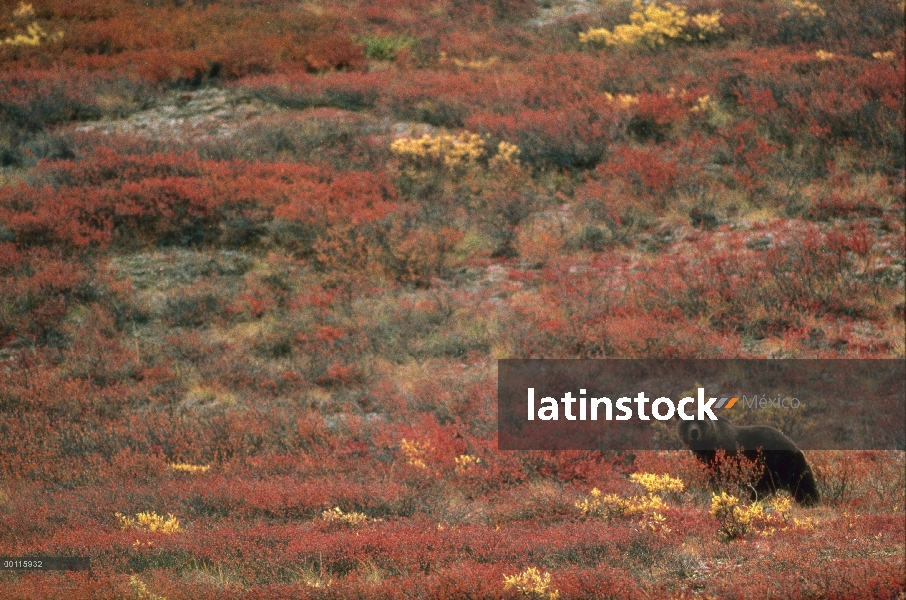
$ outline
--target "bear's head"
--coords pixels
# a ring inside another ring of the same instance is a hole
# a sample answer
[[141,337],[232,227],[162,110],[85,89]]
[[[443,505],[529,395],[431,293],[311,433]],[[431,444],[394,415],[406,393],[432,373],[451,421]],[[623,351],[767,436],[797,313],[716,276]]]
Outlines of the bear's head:
[[688,447],[694,450],[699,449],[703,450],[708,449],[713,449],[717,439],[717,429],[715,421],[707,420],[680,420],[677,426],[677,433],[680,440]]

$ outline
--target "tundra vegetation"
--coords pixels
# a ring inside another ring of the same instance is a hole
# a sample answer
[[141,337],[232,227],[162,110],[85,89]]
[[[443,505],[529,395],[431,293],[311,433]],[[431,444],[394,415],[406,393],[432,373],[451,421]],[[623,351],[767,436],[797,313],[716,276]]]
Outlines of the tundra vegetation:
[[133,598],[146,599],[414,597],[563,598],[901,598],[904,591],[904,452],[806,452],[823,502],[813,509],[795,505],[784,495],[749,500],[754,465],[728,457],[709,471],[688,452],[499,452],[496,447],[496,360],[500,358],[904,358],[904,6],[901,0],[691,0],[684,2],[477,0],[220,0],[1,0],[0,22],[0,555],[91,556],[93,572],[0,572],[2,598]]

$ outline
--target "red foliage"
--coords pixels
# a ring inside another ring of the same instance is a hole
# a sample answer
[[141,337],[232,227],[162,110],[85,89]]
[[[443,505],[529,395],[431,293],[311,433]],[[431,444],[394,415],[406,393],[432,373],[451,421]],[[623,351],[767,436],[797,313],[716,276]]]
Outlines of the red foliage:
[[[793,508],[772,533],[726,542],[709,510],[714,485],[745,497],[752,466],[728,460],[712,474],[686,451],[622,453],[498,451],[496,358],[901,357],[903,350],[903,8],[895,1],[825,3],[811,17],[792,4],[715,0],[687,3],[690,15],[720,10],[725,33],[714,41],[653,50],[592,48],[578,42],[578,32],[628,22],[629,4],[590,3],[572,17],[527,0],[357,0],[318,7],[287,2],[34,1],[34,20],[52,36],[35,47],[0,43],[0,420],[0,555],[90,555],[93,573],[2,573],[2,598],[256,598],[519,597],[503,579],[536,566],[563,598],[901,598],[903,593],[903,452],[807,452],[823,499],[818,509]],[[393,139],[445,131],[483,133],[486,155],[462,169],[429,169],[405,164],[389,147]],[[624,498],[643,495],[633,472],[681,477],[686,491],[666,497],[662,528],[637,516],[590,517],[575,506],[595,489]],[[182,532],[123,530],[116,515],[149,511],[176,516]],[[0,2],[0,40],[32,23],[13,16],[18,0]],[[368,44],[406,45],[393,61],[363,56]],[[518,164],[489,160],[500,142],[518,145]]]
[[617,176],[636,188],[638,193],[643,196],[650,195],[657,197],[662,197],[674,190],[680,177],[680,167],[677,161],[662,157],[664,153],[662,149],[646,149],[638,150],[621,146],[613,155],[609,162],[609,174]]
[[251,74],[290,70],[317,72],[362,67],[361,49],[351,41],[348,30],[331,15],[317,15],[306,10],[290,9],[282,2],[261,11],[250,11],[240,5],[221,4],[210,6],[139,6],[131,4],[105,3],[101,10],[74,3],[55,3],[37,11],[42,25],[48,32],[63,31],[62,39],[33,47],[0,46],[0,50],[18,67],[28,68],[51,62],[71,67],[134,73],[150,81],[169,83],[198,81],[210,77],[239,77]]
[[573,103],[553,109],[528,109],[514,112],[508,115],[477,114],[465,120],[466,127],[506,140],[512,140],[519,145],[525,160],[533,164],[560,167],[592,167],[601,160],[609,144],[618,139],[624,133],[628,115],[602,98],[600,102],[588,103]]
[[355,226],[382,219],[394,208],[393,193],[379,175],[356,173],[335,174],[324,168],[286,164],[222,163],[200,160],[194,155],[123,156],[103,149],[85,161],[47,163],[40,169],[43,177],[57,185],[6,188],[0,196],[0,215],[20,247],[55,245],[76,249],[92,245],[104,246],[128,235],[130,245],[141,239],[152,243],[200,243],[221,238],[220,225],[239,218],[259,220],[270,216],[326,228],[339,224]]

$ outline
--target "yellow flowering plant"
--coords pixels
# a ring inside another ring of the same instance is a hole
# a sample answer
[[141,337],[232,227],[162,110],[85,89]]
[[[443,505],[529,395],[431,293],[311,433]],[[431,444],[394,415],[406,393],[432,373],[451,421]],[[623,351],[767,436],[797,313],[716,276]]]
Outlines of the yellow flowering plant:
[[551,574],[546,571],[543,575],[536,567],[529,567],[524,572],[509,576],[504,576],[504,589],[513,589],[527,597],[548,600],[557,600],[559,597],[559,590],[551,590],[550,586],[551,582]]
[[327,524],[341,525],[353,527],[363,524],[368,521],[368,517],[363,513],[353,511],[349,512],[344,512],[339,506],[335,508],[323,511],[321,517]]
[[62,30],[49,35],[35,19],[35,12],[32,4],[20,3],[17,8],[12,12],[10,24],[15,30],[24,27],[24,32],[20,32],[10,36],[0,39],[0,46],[37,46],[49,41],[57,41],[63,38]]
[[138,529],[150,532],[162,533],[167,535],[183,531],[178,520],[173,514],[169,514],[165,517],[157,514],[155,511],[137,513],[134,518],[118,513],[115,514],[120,523],[120,528],[124,530],[131,529]]
[[490,166],[500,166],[506,164],[518,164],[519,149],[516,145],[503,141],[498,144],[495,152],[489,149],[484,138],[479,134],[465,131],[456,135],[444,133],[435,135],[425,134],[418,138],[407,137],[396,140],[390,146],[391,151],[406,161],[410,165],[419,169],[437,169],[449,171],[455,171],[477,166],[487,159]]
[[402,452],[406,459],[408,465],[423,469],[427,467],[425,459],[430,448],[429,442],[410,441],[406,439],[402,439],[400,446]]
[[173,463],[168,465],[173,471],[182,472],[191,474],[204,473],[210,469],[210,465],[196,465],[185,463]]
[[633,5],[634,12],[630,16],[630,23],[618,25],[611,31],[605,28],[591,29],[579,35],[580,42],[601,45],[626,48],[640,46],[655,49],[671,43],[690,42],[694,40],[705,41],[725,32],[720,23],[723,14],[719,11],[690,17],[684,7],[669,2],[659,5],[655,2],[646,5],[640,0],[634,0]]

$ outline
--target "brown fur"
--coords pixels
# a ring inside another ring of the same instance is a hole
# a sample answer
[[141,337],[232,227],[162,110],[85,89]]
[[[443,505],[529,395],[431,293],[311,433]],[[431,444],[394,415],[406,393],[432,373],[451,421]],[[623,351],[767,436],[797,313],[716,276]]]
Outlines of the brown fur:
[[768,426],[735,426],[726,417],[716,421],[706,420],[680,420],[677,427],[677,433],[681,441],[701,460],[710,466],[714,464],[717,451],[722,450],[729,456],[737,455],[737,445],[747,459],[759,461],[764,467],[764,471],[754,487],[758,494],[772,493],[781,489],[788,490],[801,505],[813,505],[819,501],[819,494],[813,473],[802,452],[795,443],[778,430]]

